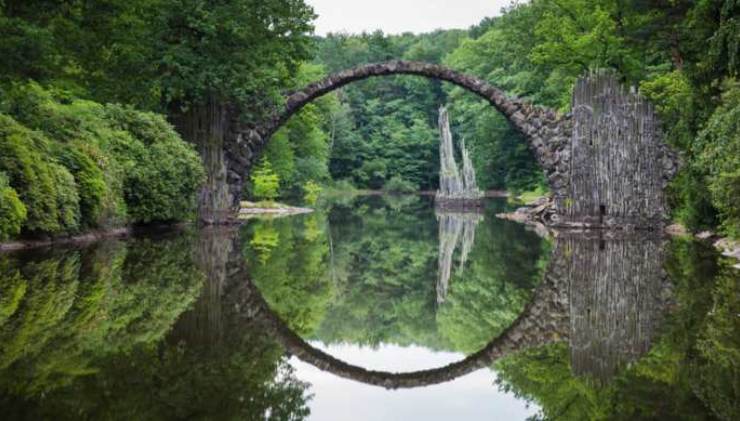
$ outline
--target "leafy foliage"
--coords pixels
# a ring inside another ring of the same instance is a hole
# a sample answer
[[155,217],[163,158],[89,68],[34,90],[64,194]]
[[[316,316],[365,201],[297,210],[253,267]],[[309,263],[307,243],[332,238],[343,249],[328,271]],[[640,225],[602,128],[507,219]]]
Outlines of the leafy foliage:
[[408,181],[397,175],[390,178],[383,186],[383,190],[387,192],[396,193],[410,193],[414,192],[418,189],[412,182]]
[[726,85],[722,103],[714,112],[703,129],[700,133],[696,147],[701,151],[695,164],[698,170],[702,170],[706,175],[706,181],[709,191],[712,204],[718,209],[722,221],[722,226],[726,233],[740,239],[740,83],[735,81]]
[[[74,229],[74,209],[75,205],[73,196],[69,190],[69,173],[62,167],[48,161],[50,142],[41,134],[27,129],[8,116],[0,114],[0,169],[7,174],[10,186],[15,189],[28,211],[28,217],[23,227],[31,232],[59,233]],[[59,209],[60,204],[67,208]],[[68,222],[73,225],[64,225]]]
[[6,239],[19,233],[22,225],[25,221],[27,217],[27,210],[25,206],[18,196],[15,190],[9,186],[7,177],[4,173],[0,172],[0,240]]

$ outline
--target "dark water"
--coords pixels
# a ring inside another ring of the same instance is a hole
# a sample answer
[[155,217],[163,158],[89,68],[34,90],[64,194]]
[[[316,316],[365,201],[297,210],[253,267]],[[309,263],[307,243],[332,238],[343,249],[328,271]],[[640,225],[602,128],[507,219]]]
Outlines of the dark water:
[[740,274],[710,248],[688,240],[668,240],[645,236],[565,235],[544,239],[520,225],[494,218],[507,204],[491,200],[482,214],[436,214],[428,199],[413,197],[364,197],[327,205],[314,214],[277,220],[254,220],[239,228],[219,228],[97,243],[86,248],[46,250],[0,255],[0,419],[118,419],[125,420],[188,419],[364,420],[593,419],[740,419]]

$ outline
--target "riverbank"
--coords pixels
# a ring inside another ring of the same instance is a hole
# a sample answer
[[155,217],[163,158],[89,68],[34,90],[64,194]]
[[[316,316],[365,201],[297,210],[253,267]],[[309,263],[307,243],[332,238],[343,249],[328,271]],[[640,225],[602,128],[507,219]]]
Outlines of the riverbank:
[[0,253],[19,251],[43,247],[62,246],[84,246],[104,239],[125,238],[144,233],[172,232],[180,230],[192,224],[187,222],[180,222],[171,224],[135,225],[106,229],[93,230],[73,235],[56,237],[51,237],[35,239],[16,239],[4,242],[0,242]]
[[[499,218],[525,224],[533,227],[535,231],[542,235],[546,235],[549,229],[544,223],[548,218],[547,213],[552,211],[552,203],[548,197],[544,196],[535,199],[512,212],[500,213],[496,215]],[[704,231],[697,233],[692,233],[682,225],[678,223],[673,223],[664,228],[662,234],[674,237],[688,236],[709,243],[719,251],[724,256],[732,258],[739,262],[732,267],[740,270],[740,241],[733,240],[729,238],[721,236],[711,231]]]
[[0,243],[0,252],[7,252],[58,245],[82,245],[91,243],[102,239],[119,237],[124,238],[130,236],[133,231],[133,227],[123,227],[106,230],[97,230],[71,236],[63,237],[52,237],[41,239],[18,239]]

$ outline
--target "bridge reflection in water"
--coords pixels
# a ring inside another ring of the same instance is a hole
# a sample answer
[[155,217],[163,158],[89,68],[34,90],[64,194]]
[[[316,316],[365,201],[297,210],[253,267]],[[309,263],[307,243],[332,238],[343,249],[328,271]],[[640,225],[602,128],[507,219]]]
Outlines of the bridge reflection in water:
[[199,241],[197,262],[208,276],[208,284],[194,309],[182,317],[171,334],[171,340],[193,341],[214,346],[226,335],[236,334],[244,323],[261,326],[279,341],[287,352],[320,369],[345,378],[390,389],[421,387],[449,381],[482,368],[490,367],[494,361],[509,354],[554,342],[569,341],[573,374],[590,376],[599,382],[608,382],[620,369],[648,351],[671,299],[671,285],[663,268],[665,240],[643,233],[620,233],[593,231],[589,234],[556,232],[553,251],[544,276],[527,305],[510,326],[481,349],[461,360],[442,367],[410,372],[389,372],[370,370],[344,362],[313,346],[290,329],[269,306],[249,276],[249,269],[240,250],[238,230],[226,228],[204,229]]

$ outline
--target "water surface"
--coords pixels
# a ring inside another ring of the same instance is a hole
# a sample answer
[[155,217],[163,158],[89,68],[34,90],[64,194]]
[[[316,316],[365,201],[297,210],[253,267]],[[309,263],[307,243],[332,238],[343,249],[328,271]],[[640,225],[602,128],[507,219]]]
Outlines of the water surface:
[[561,234],[544,239],[519,224],[494,218],[507,204],[501,200],[490,200],[482,213],[437,213],[427,197],[349,197],[323,206],[313,214],[275,220],[256,220],[238,228],[214,228],[99,242],[86,247],[48,249],[0,255],[0,411],[5,419],[280,419],[346,420],[539,419],[739,419],[739,273],[704,245],[687,240],[668,240],[649,235]]

